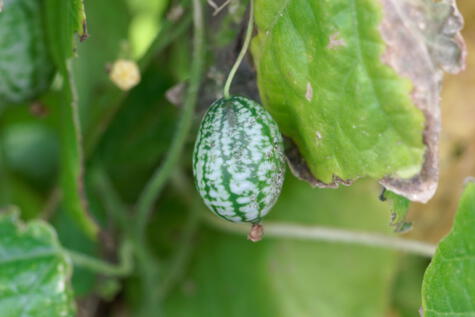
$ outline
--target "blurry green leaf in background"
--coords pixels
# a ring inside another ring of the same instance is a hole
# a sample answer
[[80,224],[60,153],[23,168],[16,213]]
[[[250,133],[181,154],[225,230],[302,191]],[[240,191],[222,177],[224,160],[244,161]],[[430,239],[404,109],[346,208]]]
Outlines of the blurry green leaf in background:
[[19,222],[17,213],[4,211],[0,216],[0,315],[6,317],[26,316],[45,317],[71,317],[75,315],[75,308],[72,291],[70,284],[71,270],[71,263],[64,253],[52,228],[43,221],[35,220],[27,224]]
[[460,316],[475,316],[475,242],[474,237],[475,215],[475,183],[473,179],[470,179],[467,184],[458,209],[453,228],[449,235],[440,242],[438,249],[424,276],[424,280],[422,289],[423,299],[423,309],[425,317]]
[[160,20],[169,1],[167,0],[150,1],[144,0],[127,0],[130,10],[133,15],[130,27],[129,34],[132,52],[131,53],[132,57],[139,58],[143,55],[157,34],[160,28]]
[[[195,249],[190,272],[182,278],[179,285],[166,302],[167,315],[172,316],[315,316],[350,316],[381,317],[388,311],[392,277],[395,272],[395,254],[391,251],[321,242],[306,242],[267,238],[253,245],[242,236],[237,237],[205,229],[194,239]],[[281,197],[267,220],[290,221],[294,223],[326,225],[372,231],[388,232],[386,206],[377,199],[375,188],[364,182],[353,187],[336,190],[316,190],[292,177],[288,177]],[[157,224],[160,217],[175,217],[172,205],[163,207],[163,214],[157,214]],[[159,232],[166,229],[159,226],[155,230]]]

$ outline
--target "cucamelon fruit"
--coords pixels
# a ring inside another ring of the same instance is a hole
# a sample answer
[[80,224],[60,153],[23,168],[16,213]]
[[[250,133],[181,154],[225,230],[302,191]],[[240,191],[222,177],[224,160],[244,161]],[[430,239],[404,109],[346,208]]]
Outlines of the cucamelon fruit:
[[197,188],[206,205],[217,215],[232,222],[247,222],[258,224],[263,216],[267,214],[278,198],[283,184],[285,169],[285,160],[283,150],[283,140],[276,123],[268,112],[256,102],[244,97],[233,96],[215,101],[210,107],[202,120],[195,145],[193,157],[193,170]]

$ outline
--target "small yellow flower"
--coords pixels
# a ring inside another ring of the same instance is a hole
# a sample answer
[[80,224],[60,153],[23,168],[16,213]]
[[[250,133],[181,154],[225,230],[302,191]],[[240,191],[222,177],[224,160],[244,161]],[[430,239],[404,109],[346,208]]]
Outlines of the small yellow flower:
[[137,85],[140,81],[140,73],[137,64],[133,61],[129,60],[119,59],[113,63],[109,76],[112,82],[120,88],[120,89],[125,91],[130,89]]

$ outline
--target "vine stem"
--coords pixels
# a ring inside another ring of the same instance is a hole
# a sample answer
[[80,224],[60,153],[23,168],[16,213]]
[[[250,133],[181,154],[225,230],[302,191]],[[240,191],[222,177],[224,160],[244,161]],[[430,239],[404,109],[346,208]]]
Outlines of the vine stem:
[[[308,226],[286,223],[266,222],[264,225],[264,235],[268,238],[282,238],[313,241],[326,241],[383,248],[397,250],[426,257],[433,257],[437,246],[430,244],[415,240],[405,239],[376,233],[362,232],[319,226]],[[217,218],[213,215],[207,213],[202,216],[208,224],[222,231],[245,235],[250,231],[248,226],[241,224],[228,223]]]
[[125,242],[120,251],[120,259],[118,264],[113,264],[91,256],[73,250],[65,249],[64,251],[74,264],[80,267],[85,268],[97,273],[103,274],[107,276],[119,277],[123,277],[127,276],[132,272],[133,266],[132,257],[132,253],[133,249],[130,243]]
[[163,301],[173,288],[177,285],[184,274],[186,267],[190,260],[194,245],[193,240],[200,223],[200,219],[199,212],[193,207],[189,212],[186,222],[183,229],[183,233],[181,239],[178,241],[175,254],[172,257],[169,271],[166,272],[161,283],[157,288],[158,300]]
[[98,194],[102,199],[106,209],[118,228],[120,228],[127,242],[132,245],[136,261],[137,269],[142,279],[141,284],[143,296],[143,303],[141,316],[157,316],[157,312],[159,307],[157,302],[154,296],[154,292],[150,292],[150,289],[155,289],[160,282],[158,278],[158,264],[145,244],[139,242],[134,230],[129,230],[130,226],[130,221],[128,209],[114,188],[103,168],[99,165],[91,169],[93,183]]
[[223,93],[225,98],[230,98],[230,87],[236,73],[243,59],[246,54],[249,47],[252,35],[254,20],[254,0],[250,0],[250,4],[249,17],[247,28],[244,41],[243,46],[226,80]]
[[156,200],[174,169],[177,165],[188,135],[191,129],[194,111],[197,101],[197,97],[201,81],[204,65],[204,25],[202,9],[200,0],[193,0],[193,20],[194,26],[193,49],[193,59],[191,67],[190,78],[181,118],[178,124],[174,138],[162,165],[157,168],[143,190],[139,198],[137,205],[137,219],[136,228],[139,241],[144,242],[145,227],[153,206]]

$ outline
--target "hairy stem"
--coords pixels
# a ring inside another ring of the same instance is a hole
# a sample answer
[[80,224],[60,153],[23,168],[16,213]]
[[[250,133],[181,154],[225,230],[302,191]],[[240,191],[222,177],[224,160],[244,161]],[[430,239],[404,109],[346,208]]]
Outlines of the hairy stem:
[[64,83],[61,102],[65,104],[60,105],[60,121],[59,125],[60,133],[60,184],[62,191],[62,198],[65,208],[79,225],[81,229],[90,239],[95,240],[100,229],[92,215],[90,214],[88,201],[84,186],[85,186],[84,179],[85,171],[83,143],[76,90],[72,73],[72,61],[68,60],[61,72],[63,77]]

